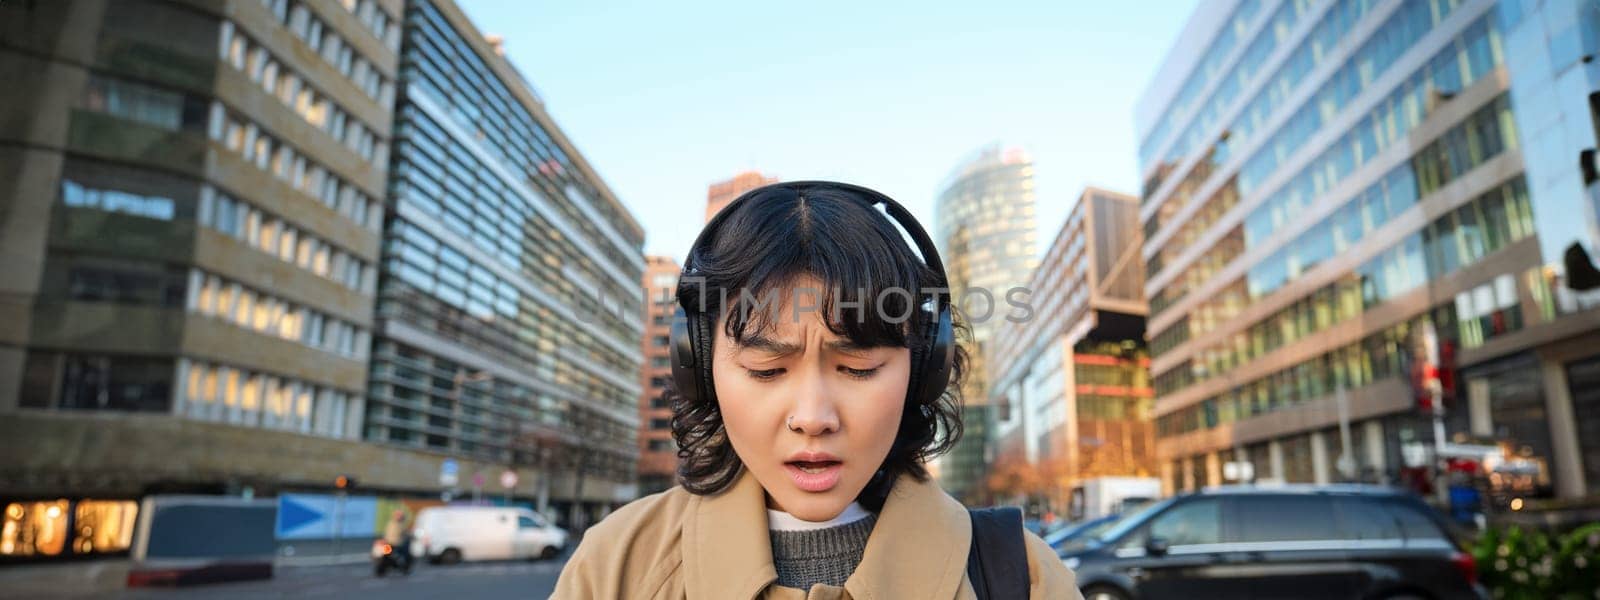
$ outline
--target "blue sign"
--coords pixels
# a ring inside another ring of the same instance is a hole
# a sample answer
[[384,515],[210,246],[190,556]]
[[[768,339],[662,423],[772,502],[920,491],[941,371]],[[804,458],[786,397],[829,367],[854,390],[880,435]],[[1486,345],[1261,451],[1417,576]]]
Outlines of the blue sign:
[[315,494],[283,494],[279,496],[275,532],[277,539],[327,539],[335,537],[336,530],[339,537],[373,537],[377,530],[377,497],[347,497],[342,499],[335,496]]
[[439,482],[441,486],[448,487],[454,487],[458,482],[459,464],[453,459],[446,458],[442,463],[440,467]]

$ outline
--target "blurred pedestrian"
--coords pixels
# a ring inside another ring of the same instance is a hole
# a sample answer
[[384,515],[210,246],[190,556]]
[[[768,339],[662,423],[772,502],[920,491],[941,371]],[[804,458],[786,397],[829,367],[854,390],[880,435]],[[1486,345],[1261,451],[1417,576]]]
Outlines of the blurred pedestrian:
[[386,523],[383,535],[383,541],[391,546],[396,557],[403,562],[405,568],[409,569],[409,564],[412,559],[410,548],[410,532],[406,522],[408,518],[404,509],[397,509],[393,511],[391,519]]

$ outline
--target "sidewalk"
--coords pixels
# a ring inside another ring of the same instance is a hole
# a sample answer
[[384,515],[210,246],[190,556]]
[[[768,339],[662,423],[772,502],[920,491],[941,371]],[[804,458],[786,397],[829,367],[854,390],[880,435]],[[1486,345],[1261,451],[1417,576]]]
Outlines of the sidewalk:
[[67,563],[11,565],[0,567],[0,589],[7,598],[43,598],[82,597],[125,589],[125,583],[132,564],[130,558],[76,561]]
[[[127,578],[133,566],[132,560],[127,558],[108,559],[39,564],[20,564],[0,566],[0,598],[69,598],[111,593],[126,589]],[[294,556],[277,555],[273,561],[274,569],[354,565],[368,562],[371,558],[364,552],[342,552],[338,554],[318,554]]]

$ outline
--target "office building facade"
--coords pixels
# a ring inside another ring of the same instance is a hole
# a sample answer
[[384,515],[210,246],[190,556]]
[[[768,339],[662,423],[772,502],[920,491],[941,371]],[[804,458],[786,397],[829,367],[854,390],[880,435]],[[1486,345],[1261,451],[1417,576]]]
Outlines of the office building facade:
[[1507,2],[1454,0],[1290,2],[1246,0],[1206,4],[1197,11],[1136,109],[1144,184],[1141,203],[1158,450],[1168,490],[1222,484],[1225,463],[1248,463],[1255,478],[1300,482],[1355,480],[1398,482],[1425,468],[1436,439],[1413,384],[1418,342],[1432,333],[1456,374],[1447,406],[1446,441],[1501,445],[1515,467],[1504,477],[1522,495],[1578,496],[1596,492],[1590,461],[1600,446],[1582,440],[1577,430],[1596,420],[1592,388],[1600,329],[1594,294],[1573,289],[1564,274],[1562,248],[1596,245],[1594,196],[1583,188],[1579,151],[1593,147],[1593,80],[1579,50],[1593,47],[1594,7],[1572,2]]
[[643,298],[639,285],[645,270],[642,229],[548,115],[539,96],[450,0],[414,0],[406,5],[393,152],[364,437],[371,441],[531,470],[537,501],[580,527],[635,496],[636,447]]
[[0,69],[13,89],[0,103],[0,281],[0,450],[11,462],[0,480],[5,522],[0,558],[49,558],[127,550],[137,498],[154,491],[216,493],[331,484],[337,466],[308,460],[308,454],[343,451],[360,438],[399,40],[399,1],[236,0],[213,2],[84,1],[0,4]]
[[1152,476],[1156,473],[1148,357],[1144,348],[1143,267],[1137,197],[1095,188],[1086,188],[1028,282],[1027,310],[1011,310],[988,345],[988,404],[999,411],[994,428],[997,473],[1018,468],[1032,469],[1042,488],[1026,491],[1040,509],[1068,515],[1070,491],[1085,479],[1107,476]]
[[675,293],[681,266],[671,257],[647,256],[642,286],[645,291],[644,317],[646,321],[641,346],[644,361],[639,377],[642,390],[639,400],[639,464],[638,469],[640,494],[649,494],[675,486],[678,460],[671,427],[672,409],[665,392],[671,381],[670,329],[677,305]]
[[742,172],[727,180],[713,184],[708,187],[705,215],[706,223],[730,202],[746,192],[778,181],[777,177],[766,175],[754,170]]
[[[987,401],[985,380],[986,344],[1006,312],[1008,291],[1026,284],[1036,263],[1035,203],[1032,159],[1020,148],[992,145],[979,150],[958,164],[939,188],[932,231],[948,276],[953,301],[970,328],[971,340],[961,340],[968,345],[970,364],[962,392],[970,418],[987,422],[993,416],[976,407]],[[957,497],[969,499],[988,498],[983,479],[994,456],[992,428],[974,426],[940,463],[941,484]]]

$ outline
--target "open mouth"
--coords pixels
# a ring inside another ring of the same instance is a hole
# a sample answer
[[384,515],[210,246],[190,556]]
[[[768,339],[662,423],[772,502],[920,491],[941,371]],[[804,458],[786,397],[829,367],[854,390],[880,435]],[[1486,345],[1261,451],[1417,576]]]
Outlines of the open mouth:
[[818,461],[788,461],[783,464],[797,488],[809,492],[825,492],[835,487],[839,482],[842,471],[842,462],[837,460],[822,460]]
[[824,472],[830,467],[839,465],[840,461],[793,461],[786,464],[791,465],[805,473],[812,474],[819,474]]

